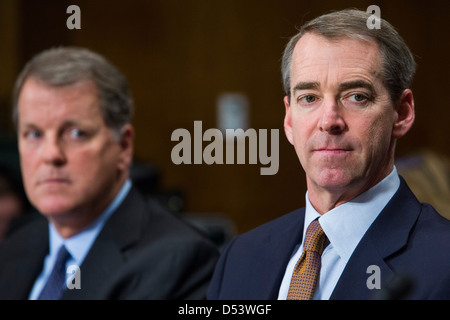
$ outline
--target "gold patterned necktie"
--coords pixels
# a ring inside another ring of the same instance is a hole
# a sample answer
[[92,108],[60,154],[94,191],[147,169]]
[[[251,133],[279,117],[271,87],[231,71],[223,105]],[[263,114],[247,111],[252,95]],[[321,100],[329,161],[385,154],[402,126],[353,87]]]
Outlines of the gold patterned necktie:
[[319,276],[321,261],[321,255],[323,251],[326,238],[318,220],[316,219],[309,225],[306,233],[303,252],[294,269],[288,293],[287,300],[312,300]]

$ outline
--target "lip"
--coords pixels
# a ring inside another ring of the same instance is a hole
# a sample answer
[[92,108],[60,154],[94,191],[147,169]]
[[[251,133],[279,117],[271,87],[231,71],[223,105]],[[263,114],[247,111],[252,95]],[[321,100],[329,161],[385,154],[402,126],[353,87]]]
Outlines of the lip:
[[68,184],[70,183],[69,179],[61,178],[47,178],[49,179],[44,179],[39,181],[38,184],[41,185],[53,185],[64,184]]
[[326,147],[324,148],[319,148],[312,151],[315,152],[323,154],[334,155],[339,155],[348,153],[352,151],[351,149],[339,148],[334,148]]

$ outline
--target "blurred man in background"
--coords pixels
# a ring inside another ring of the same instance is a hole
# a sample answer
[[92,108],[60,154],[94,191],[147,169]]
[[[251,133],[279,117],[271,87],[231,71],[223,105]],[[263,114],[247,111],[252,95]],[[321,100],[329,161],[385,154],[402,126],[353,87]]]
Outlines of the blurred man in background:
[[[0,299],[200,299],[204,297],[217,255],[216,248],[199,234],[156,205],[143,199],[130,181],[129,170],[133,154],[132,100],[125,77],[103,57],[86,49],[62,47],[48,50],[39,54],[28,63],[16,81],[14,96],[14,119],[16,123],[23,181],[28,198],[44,217],[28,224],[5,241],[0,249]],[[75,270],[73,275],[67,270]]]

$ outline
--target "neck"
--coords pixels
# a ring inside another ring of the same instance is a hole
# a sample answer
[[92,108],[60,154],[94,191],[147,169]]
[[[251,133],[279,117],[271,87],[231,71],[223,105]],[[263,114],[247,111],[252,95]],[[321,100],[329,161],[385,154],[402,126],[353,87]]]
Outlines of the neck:
[[125,177],[112,187],[109,193],[104,195],[101,200],[91,203],[87,203],[74,209],[69,212],[63,214],[59,214],[51,217],[48,217],[50,222],[54,224],[56,231],[65,239],[69,238],[81,232],[90,224],[101,215],[112,202],[123,186],[127,178]]
[[312,206],[321,215],[353,199],[373,187],[380,182],[392,172],[393,164],[380,172],[380,174],[371,178],[353,182],[342,187],[330,188],[317,185],[311,180],[307,178],[308,195]]

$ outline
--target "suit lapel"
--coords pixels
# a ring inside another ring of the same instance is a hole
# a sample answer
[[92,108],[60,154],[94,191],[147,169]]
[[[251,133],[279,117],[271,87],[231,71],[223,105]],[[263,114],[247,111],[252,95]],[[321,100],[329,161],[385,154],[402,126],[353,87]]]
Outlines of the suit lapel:
[[113,214],[107,222],[91,248],[80,268],[81,275],[80,277],[81,289],[66,290],[63,295],[62,299],[96,299],[104,286],[122,266],[125,260],[125,256],[128,250],[130,250],[139,238],[141,227],[143,223],[142,219],[151,215],[147,212],[144,212],[144,201],[133,186],[129,193],[120,206]]
[[260,292],[260,299],[277,299],[281,283],[285,273],[286,267],[296,246],[301,242],[304,224],[305,209],[301,208],[288,215],[281,225],[273,228],[265,240],[266,249],[262,251],[269,256],[261,257],[261,264],[259,269],[263,270],[261,279],[258,284]]
[[[374,289],[369,289],[368,283],[376,278],[369,278],[376,273],[380,275],[379,279],[381,284],[381,288],[392,279],[395,274],[388,264],[389,257],[393,255],[405,246],[408,240],[409,234],[417,219],[420,213],[421,208],[419,203],[403,179],[401,177],[401,183],[398,191],[373,223],[359,243],[347,264],[331,296],[331,299],[370,299],[374,297],[378,290]],[[367,270],[371,266],[372,269]]]

